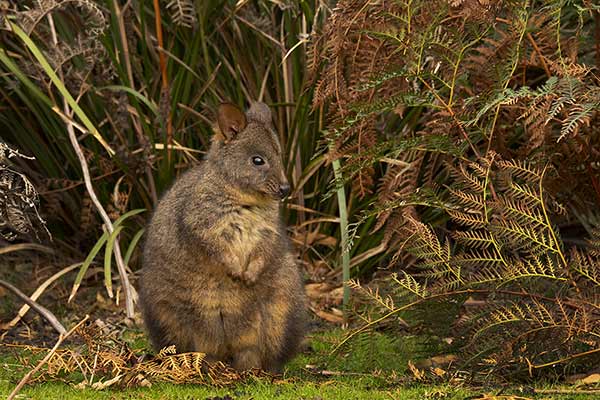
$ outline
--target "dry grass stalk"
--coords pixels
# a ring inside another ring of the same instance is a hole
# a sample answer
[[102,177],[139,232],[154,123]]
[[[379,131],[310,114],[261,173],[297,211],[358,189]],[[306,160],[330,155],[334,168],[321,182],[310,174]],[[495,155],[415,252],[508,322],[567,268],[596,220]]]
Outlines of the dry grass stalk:
[[[79,160],[83,172],[85,185],[91,200],[100,215],[109,234],[113,233],[114,229],[113,225],[107,213],[97,197],[92,184],[88,165],[85,156],[77,139],[72,121],[73,114],[65,98],[63,98],[63,104],[64,114],[70,117],[67,119],[63,119],[66,125],[69,138]],[[121,252],[118,237],[114,244],[113,250],[125,297],[126,314],[128,318],[133,318],[134,312],[133,291],[130,283]],[[52,15],[48,14],[49,25],[51,30],[53,43],[58,46],[57,35],[54,26]],[[60,68],[58,72],[63,80],[62,72]]]
[[[176,384],[201,384],[215,386],[225,386],[252,377],[273,377],[261,371],[255,370],[239,373],[221,362],[210,363],[205,360],[205,354],[196,352],[176,354],[176,348],[172,346],[163,349],[154,357],[141,361],[142,357],[131,350],[126,343],[118,338],[118,333],[110,326],[99,320],[94,323],[83,326],[78,330],[76,342],[83,340],[83,344],[78,345],[74,348],[50,349],[18,344],[4,344],[3,347],[19,349],[19,353],[35,355],[48,352],[43,363],[35,372],[45,366],[44,370],[35,379],[35,383],[58,379],[62,381],[84,377],[82,382],[70,382],[80,387],[91,387],[97,389],[113,385],[126,386],[148,386],[155,382],[168,382]],[[26,367],[34,357],[23,357],[22,361]],[[33,372],[27,379],[32,380]]]
[[42,360],[31,370],[25,375],[9,395],[7,400],[12,400],[35,373],[39,371],[51,358],[63,341],[67,338],[74,332],[84,323],[89,319],[89,315],[86,315],[80,322],[67,332],[61,333],[58,340],[54,346]]

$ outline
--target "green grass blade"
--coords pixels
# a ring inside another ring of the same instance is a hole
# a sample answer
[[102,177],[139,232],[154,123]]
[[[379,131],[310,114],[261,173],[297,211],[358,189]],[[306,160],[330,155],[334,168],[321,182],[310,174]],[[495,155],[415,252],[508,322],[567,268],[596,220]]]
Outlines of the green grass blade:
[[77,275],[70,295],[68,301],[69,302],[74,298],[84,276],[87,271],[93,260],[107,240],[109,235],[105,232],[98,240],[84,261]]
[[17,25],[9,21],[12,30],[18,35],[40,64],[40,65],[51,80],[90,133],[98,140],[111,156],[116,152],[112,149],[108,144],[90,120],[74,98],[73,98],[64,84],[60,79],[41,51],[26,33]]
[[105,249],[104,266],[104,283],[109,297],[113,299],[112,282],[111,264],[113,248],[118,235],[124,227],[122,226],[117,226],[108,238]]
[[9,70],[30,90],[43,102],[49,107],[52,107],[52,103],[50,99],[28,78],[10,58],[4,49],[0,49],[0,59]]
[[113,228],[115,229],[126,219],[130,217],[141,213],[147,210],[142,208],[143,209],[137,209],[131,210],[119,217],[119,218],[113,222]]
[[142,228],[135,234],[131,241],[124,258],[124,262],[126,266],[128,265],[133,252],[146,229]]
[[[343,281],[343,298],[344,314],[347,319],[348,306],[349,304],[350,290],[348,283],[350,276],[350,253],[348,237],[348,224],[347,205],[344,185],[341,183],[337,190],[337,196],[339,212],[341,236],[342,265]],[[341,168],[341,164],[339,159],[337,159],[332,162],[336,182],[343,182]]]
[[158,115],[158,106],[153,102],[145,96],[138,91],[126,86],[120,85],[110,85],[108,86],[100,87],[96,90],[101,91],[105,89],[115,92],[124,91],[138,99],[142,102],[151,110],[154,115]]

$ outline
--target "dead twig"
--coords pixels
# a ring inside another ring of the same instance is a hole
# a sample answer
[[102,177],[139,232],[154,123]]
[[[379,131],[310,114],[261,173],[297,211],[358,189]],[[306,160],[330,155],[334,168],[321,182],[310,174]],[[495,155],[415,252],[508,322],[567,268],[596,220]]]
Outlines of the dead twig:
[[[73,124],[71,121],[72,113],[66,99],[63,98],[63,104],[64,114],[70,118],[64,119],[66,125],[69,138],[78,158],[83,172],[85,185],[91,200],[100,215],[109,234],[113,234],[114,228],[110,219],[96,195],[92,183],[88,165],[85,157],[76,136]],[[115,258],[119,275],[125,296],[126,313],[128,318],[133,318],[134,312],[133,294],[121,252],[118,236],[114,244],[113,251]],[[48,18],[54,45],[58,45],[58,41],[51,13]],[[58,72],[62,80],[63,76],[60,67]]]
[[6,400],[12,400],[35,373],[37,373],[45,363],[47,363],[65,339],[67,338],[75,331],[85,322],[89,319],[89,315],[86,315],[83,319],[67,332],[61,333],[56,343],[52,349],[48,353],[34,368],[25,375],[9,395]]
[[58,320],[53,313],[30,298],[13,285],[5,281],[0,279],[0,286],[5,288],[12,292],[27,304],[48,321],[59,334],[63,334],[67,331],[62,324]]
[[[169,99],[169,87],[167,71],[167,65],[164,52],[158,51],[159,55],[159,60],[161,75],[162,91],[162,95]],[[153,4],[155,13],[155,25],[158,45],[159,49],[164,49],[162,22],[159,3],[159,0],[154,0]],[[166,123],[167,137],[165,145],[167,146],[167,158],[170,163],[171,157],[171,150],[169,147],[172,143],[173,137],[172,114],[170,108],[170,102],[167,102],[169,105],[167,109],[167,119]]]
[[[41,295],[52,283],[65,274],[79,267],[83,263],[77,263],[69,266],[56,273],[49,278],[40,285],[33,293],[29,299],[35,302]],[[0,329],[8,329],[16,325],[21,319],[29,310],[30,308],[29,304],[24,304],[19,310],[17,316],[7,323],[0,326]]]

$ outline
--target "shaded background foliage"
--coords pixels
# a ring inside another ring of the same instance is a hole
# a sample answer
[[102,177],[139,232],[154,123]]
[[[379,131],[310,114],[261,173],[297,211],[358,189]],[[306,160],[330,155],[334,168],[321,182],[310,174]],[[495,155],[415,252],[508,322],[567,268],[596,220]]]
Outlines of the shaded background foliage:
[[367,288],[356,282],[352,285],[377,307],[364,316],[368,324],[358,330],[376,327],[410,309],[434,309],[447,302],[445,323],[429,323],[432,334],[449,333],[444,324],[453,326],[466,363],[472,369],[503,374],[535,374],[547,367],[588,368],[598,363],[599,308],[598,261],[591,255],[596,242],[587,242],[597,226],[600,195],[598,180],[598,59],[598,6],[586,1],[383,1],[375,3],[341,0],[315,44],[313,74],[315,81],[314,107],[324,109],[328,123],[326,137],[334,144],[327,157],[344,159],[344,182],[351,186],[353,194],[370,202],[357,216],[358,224],[372,223],[371,235],[382,232],[386,266],[401,272]]
[[[159,195],[178,173],[201,159],[212,132],[213,111],[221,101],[232,101],[244,107],[246,101],[262,99],[273,107],[276,115],[276,126],[285,147],[289,173],[297,189],[295,193],[300,211],[291,213],[290,221],[304,222],[312,209],[333,213],[335,204],[321,205],[314,194],[331,172],[314,169],[304,176],[318,142],[318,114],[309,114],[311,92],[304,90],[305,43],[314,26],[324,19],[327,9],[321,2],[284,2],[280,1],[242,2],[213,1],[209,2],[174,1],[162,4],[161,23],[165,40],[163,51],[156,41],[154,9],[146,2],[128,2],[125,7],[119,2],[51,1],[11,3],[3,12],[5,21],[16,22],[33,38],[54,70],[61,69],[67,87],[98,131],[104,145],[86,131],[80,137],[99,197],[113,220],[127,210],[139,208],[152,209]],[[61,116],[50,108],[54,103],[60,110],[60,95],[52,85],[48,75],[16,36],[4,29],[2,42],[10,69],[5,62],[3,97],[6,101],[2,118],[3,139],[36,157],[36,161],[20,165],[38,188],[51,227],[59,244],[66,238],[65,250],[86,249],[98,236],[99,220],[82,181],[81,169],[66,135]],[[54,46],[48,17],[52,15],[58,36],[58,46]],[[166,60],[165,76],[161,70],[161,55]],[[145,218],[139,217],[136,224],[141,225]]]
[[[126,260],[131,273],[139,265],[134,248],[147,215],[126,212],[153,208],[159,195],[180,172],[199,161],[209,142],[217,103],[263,100],[273,108],[293,188],[285,215],[311,281],[340,283],[342,274],[337,260],[343,251],[336,190],[344,189],[350,222],[350,265],[353,277],[383,276],[380,293],[359,284],[353,285],[378,307],[364,315],[371,329],[379,317],[394,318],[406,309],[450,303],[445,326],[455,322],[456,335],[471,345],[480,331],[502,326],[472,356],[470,365],[490,371],[522,373],[530,363],[551,366],[553,361],[580,362],[583,369],[598,360],[599,331],[597,242],[588,242],[598,224],[600,197],[599,109],[600,21],[598,6],[591,1],[453,0],[230,1],[160,1],[159,16],[148,1],[39,0],[1,3],[0,57],[2,108],[0,119],[3,141],[36,160],[13,159],[16,168],[28,177],[40,193],[40,210],[61,252],[81,261],[102,235],[102,223],[84,186],[81,167],[66,134],[64,119],[75,122],[97,195],[113,221],[122,218],[121,242],[128,248]],[[47,71],[59,72],[60,80],[82,111],[76,115],[63,115],[63,92]],[[20,26],[48,62],[46,68],[9,24]],[[554,346],[551,353],[523,344],[530,341]],[[486,307],[465,314],[459,311],[477,301]],[[342,163],[336,180],[330,164]],[[509,235],[511,221],[522,228]],[[433,332],[442,328],[427,320]],[[573,312],[565,311],[564,304],[574,305]],[[484,324],[473,328],[471,320]]]

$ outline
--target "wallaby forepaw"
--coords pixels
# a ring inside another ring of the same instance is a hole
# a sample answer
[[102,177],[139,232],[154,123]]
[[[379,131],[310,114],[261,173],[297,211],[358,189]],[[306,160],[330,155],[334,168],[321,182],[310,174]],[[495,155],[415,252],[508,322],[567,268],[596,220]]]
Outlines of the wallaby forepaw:
[[260,274],[263,270],[265,266],[264,260],[261,256],[253,259],[249,262],[247,267],[242,276],[245,281],[249,283],[255,283],[257,280]]

